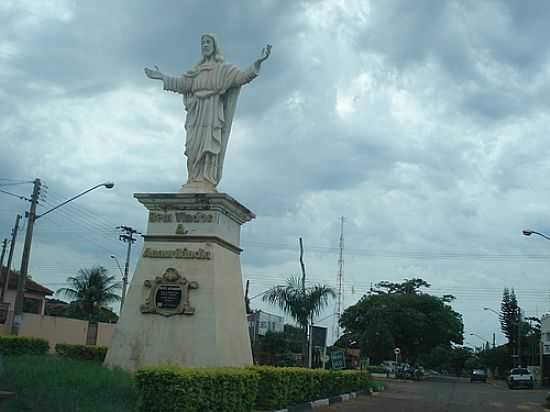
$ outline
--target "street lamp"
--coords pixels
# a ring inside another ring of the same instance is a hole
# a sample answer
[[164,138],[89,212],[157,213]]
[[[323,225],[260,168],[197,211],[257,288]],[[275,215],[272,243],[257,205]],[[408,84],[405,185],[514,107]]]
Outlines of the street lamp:
[[[529,229],[525,229],[520,232],[525,236],[537,235],[546,239],[546,240],[550,240],[550,236],[548,236],[543,233],[538,232],[534,230]],[[539,344],[540,346],[540,364],[541,368],[540,369],[542,374],[541,379],[544,379],[543,355],[542,344],[542,339]],[[519,326],[518,324],[518,328],[519,330]]]
[[28,268],[30,261],[30,255],[34,224],[38,219],[76,199],[98,188],[103,187],[110,189],[114,188],[114,183],[110,182],[101,183],[86,190],[72,197],[41,214],[37,214],[36,211],[42,183],[39,178],[33,181],[34,185],[29,212],[27,214],[28,221],[21,263],[20,275],[18,279],[16,300],[14,306],[14,318],[12,323],[11,332],[13,335],[17,335],[22,322],[23,311],[24,289],[25,284],[28,273]]
[[119,262],[117,257],[114,255],[110,255],[110,258],[114,259],[120,272],[123,277],[124,275],[124,273]]
[[539,235],[540,236],[548,240],[550,240],[550,237],[542,233],[535,231],[527,229],[526,229],[522,231],[522,234],[526,236],[530,236],[533,234]]
[[478,338],[484,342],[484,343],[487,342],[488,342],[488,340],[479,335],[475,333],[469,333],[470,336],[474,336]]
[[500,314],[498,312],[491,308],[485,307],[484,306],[483,310],[488,311],[490,311],[496,314],[496,315],[500,317]]
[[[483,310],[485,311],[489,311],[497,315],[497,316],[500,320],[500,314],[496,311],[493,309],[488,307],[484,307]],[[493,349],[495,349],[496,345],[496,337],[494,331],[493,333]]]

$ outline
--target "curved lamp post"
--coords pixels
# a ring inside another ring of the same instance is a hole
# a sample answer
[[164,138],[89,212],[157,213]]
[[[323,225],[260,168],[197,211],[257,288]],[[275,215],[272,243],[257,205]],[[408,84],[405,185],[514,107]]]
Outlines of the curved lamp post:
[[488,342],[488,340],[479,335],[475,333],[469,333],[470,336],[474,336],[478,338],[484,342],[484,343],[487,342]]
[[490,311],[494,313],[498,316],[500,317],[500,314],[498,312],[491,308],[485,307],[482,309],[485,311]]
[[30,260],[30,255],[32,240],[34,223],[40,218],[78,198],[96,189],[103,187],[110,189],[114,188],[114,183],[107,182],[96,185],[74,196],[46,211],[40,214],[36,214],[36,209],[40,192],[41,184],[40,179],[35,179],[33,193],[31,199],[31,205],[27,216],[28,218],[27,227],[21,263],[20,275],[18,279],[16,300],[14,306],[14,318],[12,322],[11,333],[16,336],[22,323],[24,292],[24,288],[28,272],[28,268]]
[[[521,231],[524,236],[530,236],[534,234],[544,238],[545,239],[550,241],[550,237],[540,232],[528,229],[525,229]],[[543,363],[542,357],[543,352],[541,347],[540,351],[541,355],[540,364],[541,366]],[[542,373],[542,377],[544,380],[544,373],[543,369],[541,369]],[[518,325],[518,329],[519,331],[519,327]]]
[[544,238],[548,240],[550,240],[550,237],[542,233],[535,231],[527,229],[523,230],[522,229],[522,234],[526,236],[530,236],[533,234],[535,234]]
[[124,275],[124,273],[119,262],[117,257],[114,255],[110,255],[110,258],[114,259],[120,272],[123,277]]

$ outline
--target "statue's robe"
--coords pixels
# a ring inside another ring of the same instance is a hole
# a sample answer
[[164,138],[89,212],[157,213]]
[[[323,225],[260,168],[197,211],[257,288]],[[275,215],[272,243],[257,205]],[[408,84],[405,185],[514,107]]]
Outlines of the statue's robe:
[[258,74],[254,65],[245,71],[241,71],[237,66],[219,63],[202,63],[179,77],[164,77],[164,89],[182,94],[187,115],[185,126],[187,136],[186,138],[185,153],[187,157],[188,183],[197,182],[207,182],[216,187],[222,176],[224,158],[230,133],[239,93],[240,87],[255,78]]

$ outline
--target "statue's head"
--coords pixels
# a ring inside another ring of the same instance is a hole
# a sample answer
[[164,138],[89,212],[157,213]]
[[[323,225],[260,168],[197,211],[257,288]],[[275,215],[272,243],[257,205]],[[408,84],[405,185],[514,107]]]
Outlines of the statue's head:
[[217,62],[221,63],[224,59],[218,42],[215,36],[208,33],[201,36],[201,52],[203,57],[202,62],[203,62],[207,59],[212,59]]

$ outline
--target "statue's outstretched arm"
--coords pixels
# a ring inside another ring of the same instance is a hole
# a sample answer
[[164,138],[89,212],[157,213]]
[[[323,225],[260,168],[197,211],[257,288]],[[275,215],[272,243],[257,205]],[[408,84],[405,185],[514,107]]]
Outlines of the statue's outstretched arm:
[[268,59],[271,53],[271,50],[272,46],[268,44],[264,49],[263,47],[260,58],[257,59],[254,64],[256,72],[260,72],[261,65],[264,61]]
[[146,76],[150,78],[151,79],[164,80],[165,76],[159,69],[158,66],[154,65],[155,69],[146,68],[144,69]]
[[184,94],[184,82],[183,78],[169,76],[162,73],[156,65],[155,69],[145,68],[144,70],[147,77],[153,79],[162,80],[163,84],[164,90],[172,91],[172,92]]

